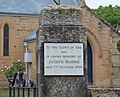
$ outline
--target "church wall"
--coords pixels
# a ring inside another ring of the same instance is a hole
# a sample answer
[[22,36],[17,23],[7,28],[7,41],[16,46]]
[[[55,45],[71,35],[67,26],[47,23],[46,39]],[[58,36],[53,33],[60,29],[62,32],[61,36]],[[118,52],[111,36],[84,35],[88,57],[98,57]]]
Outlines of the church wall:
[[29,68],[28,67],[29,73],[28,72],[29,79],[31,75],[31,80],[32,78],[35,84],[36,82],[36,64],[37,66],[36,61],[36,41],[34,41],[29,43],[28,41],[28,46],[29,44],[28,48],[30,52],[31,54],[32,52],[32,63],[30,67],[30,65],[28,66]]
[[111,32],[111,36],[110,41],[111,46],[110,51],[112,64],[111,69],[111,73],[112,77],[111,78],[112,86],[115,87],[120,87],[120,52],[115,48],[117,48],[117,44],[116,44],[120,39],[120,35],[118,38],[118,35],[113,32]]
[[[120,71],[119,66],[120,58],[120,54],[117,49],[117,43],[119,39],[119,35],[115,33],[116,32],[110,29],[112,29],[111,26],[106,25],[106,23],[96,15],[92,12],[91,11],[89,8],[83,7],[83,24],[86,28],[88,31],[88,41],[90,41],[92,46],[93,52],[93,86],[96,87],[100,86],[103,87],[110,87],[115,85],[113,84],[120,86],[120,77],[119,75]],[[118,67],[112,65],[115,63],[119,63],[117,65]],[[117,73],[115,74],[113,76],[113,73]],[[115,77],[116,79],[116,80],[114,79]],[[97,45],[99,46],[96,46]],[[97,50],[98,49],[100,50]]]
[[[110,29],[112,28],[107,25],[100,19],[88,9],[83,7],[83,24],[87,30],[88,34],[88,40],[90,43],[92,47],[93,53],[93,83],[92,87],[106,87],[120,86],[119,83],[119,76],[120,71],[119,67],[113,66],[116,64],[114,63],[118,63],[117,66],[119,65],[120,59],[120,55],[117,49],[117,43],[119,39],[119,35],[114,31]],[[32,50],[35,49],[31,46],[28,47]],[[34,57],[33,61],[35,62],[36,58]],[[28,44],[31,45],[33,44]],[[114,77],[113,75],[114,73]]]
[[[39,19],[37,17],[31,16],[0,16],[0,41],[1,39],[0,44],[0,70],[5,66],[10,66],[10,62],[11,64],[12,62],[20,60],[23,61],[24,57],[24,46],[23,44],[24,38],[26,35],[34,30],[38,27],[39,23],[38,24]],[[8,24],[9,28],[9,56],[3,56],[3,28],[6,23]],[[1,81],[0,81],[0,85],[4,86],[3,81],[4,81],[3,78],[3,74],[2,76],[0,71],[0,80],[3,80]]]
[[[117,49],[117,43],[119,39],[119,35],[114,32],[116,31],[110,30],[112,29],[103,22],[87,8],[86,7],[82,7],[83,11],[83,17],[82,21],[85,28],[88,33],[88,40],[90,43],[92,47],[93,53],[93,85],[89,86],[92,87],[115,87],[120,86],[120,65],[119,67],[120,61],[120,54]],[[31,32],[39,26],[39,20],[37,17],[25,16],[0,16],[0,69],[6,65],[9,66],[11,62],[19,60],[23,61],[24,53],[24,49],[23,42],[24,38],[27,34]],[[10,47],[9,45],[10,50],[10,54],[8,57],[4,57],[2,51],[3,53],[3,27],[6,22],[9,26],[10,30],[10,36],[9,34],[10,40],[9,39]],[[29,48],[33,55],[32,70],[32,75],[33,79],[36,79],[36,43],[35,41],[29,43]],[[4,76],[0,74],[0,86],[4,86],[4,82],[5,78]]]

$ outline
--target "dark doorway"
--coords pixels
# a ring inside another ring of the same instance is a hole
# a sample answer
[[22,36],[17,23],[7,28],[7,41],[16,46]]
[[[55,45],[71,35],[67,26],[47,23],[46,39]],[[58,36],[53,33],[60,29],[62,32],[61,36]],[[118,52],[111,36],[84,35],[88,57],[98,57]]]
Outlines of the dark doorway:
[[87,40],[87,57],[88,71],[88,84],[93,84],[93,60],[92,49],[90,44]]

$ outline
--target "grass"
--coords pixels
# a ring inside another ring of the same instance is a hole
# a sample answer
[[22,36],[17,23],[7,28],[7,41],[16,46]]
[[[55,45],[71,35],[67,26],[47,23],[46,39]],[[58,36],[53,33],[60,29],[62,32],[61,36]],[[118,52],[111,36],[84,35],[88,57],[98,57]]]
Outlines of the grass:
[[0,97],[9,97],[9,89],[7,88],[0,88]]
[[[0,88],[0,97],[9,97],[9,89],[7,88]],[[26,89],[25,93],[25,97],[28,97],[28,91]],[[33,97],[33,94],[31,90],[30,95],[30,97]],[[14,97],[17,97],[18,94],[16,93],[18,92],[17,89],[15,94],[16,96]],[[22,97],[22,92],[20,92],[20,97]]]

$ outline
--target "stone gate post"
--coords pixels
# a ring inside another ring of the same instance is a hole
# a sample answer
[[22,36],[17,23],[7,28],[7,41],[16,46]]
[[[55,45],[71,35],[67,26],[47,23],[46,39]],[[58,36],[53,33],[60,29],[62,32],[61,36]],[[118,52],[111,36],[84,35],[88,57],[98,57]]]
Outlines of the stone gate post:
[[82,11],[80,8],[68,6],[64,6],[58,5],[60,6],[55,6],[47,7],[42,10],[40,14],[40,25],[39,30],[37,33],[37,63],[38,89],[39,97],[87,97],[87,46],[87,39],[86,32],[82,24]]

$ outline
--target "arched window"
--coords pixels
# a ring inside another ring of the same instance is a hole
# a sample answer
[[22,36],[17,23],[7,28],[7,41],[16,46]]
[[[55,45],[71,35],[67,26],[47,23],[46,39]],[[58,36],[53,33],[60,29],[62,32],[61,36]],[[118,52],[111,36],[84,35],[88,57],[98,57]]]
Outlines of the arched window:
[[93,60],[92,49],[90,44],[87,40],[87,57],[88,71],[88,84],[91,84],[89,85],[93,84]]
[[9,28],[8,24],[5,24],[4,27],[3,42],[3,56],[9,56]]

